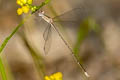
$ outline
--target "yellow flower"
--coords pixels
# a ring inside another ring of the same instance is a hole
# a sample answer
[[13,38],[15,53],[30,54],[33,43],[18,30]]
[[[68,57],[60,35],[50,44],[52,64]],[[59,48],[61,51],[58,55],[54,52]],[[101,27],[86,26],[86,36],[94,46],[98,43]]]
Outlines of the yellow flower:
[[53,74],[55,78],[55,80],[62,80],[62,73],[60,72],[56,72],[58,73]]
[[17,2],[16,3],[21,6],[23,6],[23,2],[22,4],[21,0],[17,0]]
[[17,0],[17,4],[21,6],[29,4],[32,4],[33,0]]
[[28,13],[29,11],[29,6],[22,6],[22,9],[24,13]]
[[22,8],[18,8],[17,10],[17,14],[20,15],[24,12],[23,11]]
[[52,75],[50,76],[49,76],[51,80],[54,80],[56,78]]
[[33,0],[27,0],[28,5],[29,4],[32,4]]
[[19,8],[17,12],[19,16],[20,15],[23,13],[28,13],[30,9],[32,12],[36,10],[38,8],[36,6],[32,6],[32,4],[33,0],[17,0],[17,2],[16,3],[21,6],[22,10],[20,9]]
[[55,73],[49,76],[45,76],[45,80],[63,80],[62,77],[62,73],[60,72],[56,72],[58,73]]
[[27,0],[21,0],[22,3],[25,4],[27,3]]
[[47,76],[45,76],[45,80],[52,80]]

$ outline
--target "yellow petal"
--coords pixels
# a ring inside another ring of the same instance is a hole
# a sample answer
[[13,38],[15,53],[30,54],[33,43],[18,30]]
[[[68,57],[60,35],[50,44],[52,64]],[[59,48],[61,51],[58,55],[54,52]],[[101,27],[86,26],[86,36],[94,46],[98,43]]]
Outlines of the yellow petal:
[[62,73],[60,72],[56,72],[58,73],[55,73],[49,76],[45,76],[45,80],[63,80]]
[[22,4],[21,0],[17,0],[17,2],[16,3],[21,6],[23,6],[23,2]]
[[22,9],[24,13],[28,13],[29,11],[29,6],[22,6]]
[[62,80],[62,73],[60,72],[58,72],[52,75],[55,77],[55,80]]
[[47,76],[45,76],[45,80],[52,80]]
[[17,14],[20,15],[23,13],[22,9],[20,8],[17,9]]
[[29,4],[32,4],[33,0],[27,0],[28,5]]
[[55,79],[53,75],[52,76],[51,74],[50,79],[54,80]]
[[27,0],[21,0],[22,3],[25,4],[27,3]]

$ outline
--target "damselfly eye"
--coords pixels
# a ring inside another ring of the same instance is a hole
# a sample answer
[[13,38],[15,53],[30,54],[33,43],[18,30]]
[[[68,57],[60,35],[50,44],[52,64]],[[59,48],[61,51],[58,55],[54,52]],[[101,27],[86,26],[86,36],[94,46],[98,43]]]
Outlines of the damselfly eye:
[[38,16],[42,16],[44,14],[40,13],[39,12]]
[[42,13],[44,14],[44,12],[45,11],[41,10],[37,12]]
[[40,12],[43,14],[46,12],[42,11]]
[[44,11],[39,11],[38,14],[39,16],[43,16],[44,15]]

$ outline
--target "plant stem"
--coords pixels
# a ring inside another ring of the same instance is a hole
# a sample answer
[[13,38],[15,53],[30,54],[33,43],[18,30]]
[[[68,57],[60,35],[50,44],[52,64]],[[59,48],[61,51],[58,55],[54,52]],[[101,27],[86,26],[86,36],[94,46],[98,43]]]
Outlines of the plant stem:
[[2,80],[7,80],[7,77],[5,71],[4,65],[3,65],[1,57],[0,58],[0,71],[2,78]]
[[24,23],[24,21],[22,21],[12,32],[3,42],[0,48],[0,55],[1,53],[5,47],[8,42],[11,38],[18,30]]

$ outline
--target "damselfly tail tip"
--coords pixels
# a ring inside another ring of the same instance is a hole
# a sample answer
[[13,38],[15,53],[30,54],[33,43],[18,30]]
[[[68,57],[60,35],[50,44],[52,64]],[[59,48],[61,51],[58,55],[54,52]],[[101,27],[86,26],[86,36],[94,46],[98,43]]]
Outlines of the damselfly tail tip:
[[86,72],[83,73],[88,77],[90,77],[90,75]]

